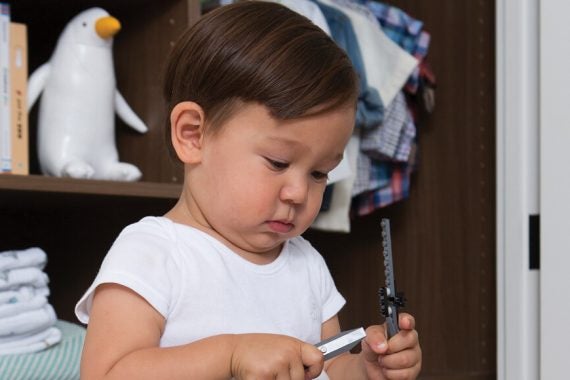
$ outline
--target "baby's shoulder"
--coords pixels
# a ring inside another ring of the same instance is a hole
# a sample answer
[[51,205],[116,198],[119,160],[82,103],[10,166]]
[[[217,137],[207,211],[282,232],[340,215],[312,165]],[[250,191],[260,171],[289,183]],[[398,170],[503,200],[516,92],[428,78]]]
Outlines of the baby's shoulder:
[[121,265],[121,263],[138,263],[151,262],[155,265],[157,261],[168,261],[174,250],[176,240],[166,222],[159,217],[146,217],[125,227],[118,235],[107,253],[104,263],[104,265]]
[[173,243],[176,239],[172,226],[169,225],[168,219],[161,217],[145,217],[140,220],[125,227],[123,229],[117,237],[113,245],[123,245],[145,247],[152,247],[169,245]]
[[181,254],[185,256],[194,252],[199,252],[210,248],[213,238],[201,231],[190,226],[174,222],[166,217],[154,216],[147,216],[136,222],[125,227],[115,241],[114,245],[125,246],[141,251],[159,253],[169,256],[174,257]]

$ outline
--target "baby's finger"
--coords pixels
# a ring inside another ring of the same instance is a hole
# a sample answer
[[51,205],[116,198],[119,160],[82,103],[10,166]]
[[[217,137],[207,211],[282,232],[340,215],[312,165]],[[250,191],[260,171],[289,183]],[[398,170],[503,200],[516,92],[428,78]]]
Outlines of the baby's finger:
[[400,332],[390,339],[388,343],[388,353],[391,354],[400,352],[410,348],[419,347],[419,339],[418,335],[417,330],[400,330]]
[[416,379],[422,366],[418,364],[410,368],[400,369],[392,369],[384,368],[382,371],[385,378],[390,380],[409,379]]
[[415,327],[415,318],[411,315],[407,313],[400,313],[399,316],[399,325],[400,329],[407,330],[413,330]]
[[286,377],[284,373],[283,378],[284,379],[304,380],[308,378],[313,379],[310,374],[306,372],[305,368],[301,362],[295,362],[297,363],[292,363],[290,364],[289,373],[289,377]]
[[303,344],[301,347],[301,355],[302,365],[304,365],[304,371],[311,379],[317,377],[322,371],[324,364],[324,358],[322,352],[312,345],[308,344]]
[[362,342],[362,346],[366,359],[370,361],[375,361],[378,354],[382,354],[386,352],[388,348],[388,345],[386,335],[386,331],[384,325],[375,325],[373,326],[369,326],[366,330],[366,336]]
[[378,360],[382,368],[395,370],[396,369],[402,369],[411,368],[415,366],[421,362],[421,350],[417,347],[411,348],[391,354],[381,356]]

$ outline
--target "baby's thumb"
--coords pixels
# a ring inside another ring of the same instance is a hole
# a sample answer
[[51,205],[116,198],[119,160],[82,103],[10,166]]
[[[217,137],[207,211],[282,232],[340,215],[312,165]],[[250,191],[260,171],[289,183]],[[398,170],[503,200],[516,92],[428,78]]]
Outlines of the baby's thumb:
[[301,358],[306,370],[306,377],[312,379],[318,377],[321,373],[323,369],[324,363],[324,357],[322,353],[319,349],[312,345],[303,342],[301,349]]

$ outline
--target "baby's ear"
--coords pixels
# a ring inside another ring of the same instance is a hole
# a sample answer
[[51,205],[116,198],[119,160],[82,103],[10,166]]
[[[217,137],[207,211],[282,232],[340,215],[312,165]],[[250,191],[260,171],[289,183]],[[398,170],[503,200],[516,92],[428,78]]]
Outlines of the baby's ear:
[[171,133],[171,141],[179,159],[184,163],[193,164],[200,162],[201,158],[201,150],[204,131],[204,126],[205,116],[202,108],[195,102],[186,101],[177,104],[173,109],[170,115]]

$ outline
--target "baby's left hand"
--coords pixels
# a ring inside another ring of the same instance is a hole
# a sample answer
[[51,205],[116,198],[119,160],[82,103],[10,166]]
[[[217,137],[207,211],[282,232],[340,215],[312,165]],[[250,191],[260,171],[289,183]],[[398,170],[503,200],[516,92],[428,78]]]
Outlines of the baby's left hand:
[[362,342],[362,350],[360,354],[368,379],[379,380],[402,379],[416,379],[421,369],[421,365],[422,355],[417,332],[415,329],[415,319],[409,314],[403,313],[399,315],[399,322],[400,332],[394,336],[388,341],[386,337],[386,324],[382,325],[371,326],[366,329],[366,336]]

